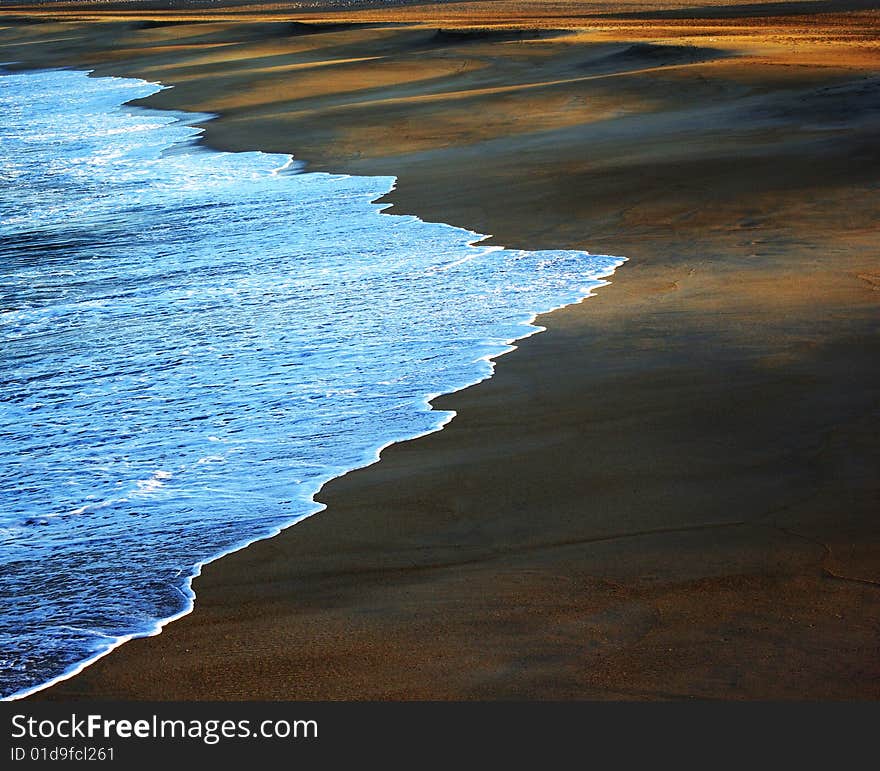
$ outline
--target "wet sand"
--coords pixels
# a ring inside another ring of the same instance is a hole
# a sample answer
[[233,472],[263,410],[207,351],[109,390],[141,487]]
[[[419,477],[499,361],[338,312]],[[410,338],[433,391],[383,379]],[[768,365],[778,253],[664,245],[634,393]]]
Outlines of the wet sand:
[[195,582],[196,610],[157,637],[129,642],[76,677],[40,694],[42,698],[223,699],[423,699],[569,698],[876,699],[880,694],[880,519],[878,515],[880,215],[880,16],[872,3],[775,3],[690,9],[658,4],[580,4],[496,2],[308,12],[262,7],[151,14],[51,11],[58,19],[25,24],[9,10],[0,28],[0,58],[35,65],[90,66],[102,74],[136,75],[176,86],[146,100],[147,105],[221,113],[206,129],[213,147],[292,152],[312,169],[399,175],[391,209],[494,234],[496,243],[525,248],[582,248],[631,258],[592,299],[541,318],[548,330],[501,359],[494,378],[434,403],[459,414],[442,432],[387,448],[379,463],[331,482],[319,495],[328,509],[275,537],[211,564]]

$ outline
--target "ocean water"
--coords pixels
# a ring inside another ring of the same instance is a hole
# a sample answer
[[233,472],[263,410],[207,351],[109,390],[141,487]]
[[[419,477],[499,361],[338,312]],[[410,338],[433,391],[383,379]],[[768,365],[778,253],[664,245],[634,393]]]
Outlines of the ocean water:
[[452,417],[429,407],[430,397],[461,388],[491,375],[489,358],[509,350],[511,341],[535,332],[533,315],[586,297],[622,260],[575,251],[522,251],[480,246],[478,233],[386,213],[372,201],[393,188],[394,178],[303,173],[288,155],[213,152],[200,146],[192,123],[210,117],[125,106],[126,101],[156,92],[161,86],[134,79],[92,78],[74,70],[0,74],[0,604],[0,696],[18,697],[71,674],[130,637],[151,634],[192,607],[191,579],[203,563],[319,511],[313,497],[326,480],[376,460],[380,447],[437,429]]

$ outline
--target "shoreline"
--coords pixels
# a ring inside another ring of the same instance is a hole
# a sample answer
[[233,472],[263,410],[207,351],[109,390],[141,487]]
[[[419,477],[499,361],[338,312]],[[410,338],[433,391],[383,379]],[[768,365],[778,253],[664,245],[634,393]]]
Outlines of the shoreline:
[[[462,386],[446,391],[428,394],[423,400],[423,412],[436,413],[438,419],[435,426],[423,432],[391,439],[381,444],[361,463],[325,479],[311,495],[310,500],[313,510],[277,527],[271,532],[247,539],[232,547],[201,560],[192,566],[183,589],[178,588],[187,600],[185,606],[169,616],[155,619],[153,626],[144,632],[137,631],[117,637],[106,648],[79,662],[43,683],[2,697],[0,701],[16,701],[28,698],[78,676],[90,666],[132,640],[159,636],[166,626],[192,613],[195,608],[196,596],[193,584],[206,566],[259,542],[273,538],[312,516],[320,514],[327,506],[317,500],[325,486],[345,475],[380,462],[382,452],[397,443],[413,441],[443,430],[457,415],[454,409],[438,410],[432,405],[436,399],[455,395],[493,377],[500,358],[517,350],[522,342],[547,330],[536,321],[570,305],[577,305],[594,296],[595,291],[609,284],[615,272],[627,261],[625,257],[616,257],[583,252],[591,256],[606,257],[617,260],[608,273],[590,273],[582,279],[591,284],[587,294],[542,311],[533,312],[516,325],[523,328],[522,334],[505,340],[497,353],[483,355],[473,362],[486,362],[488,369],[475,374],[475,379]],[[184,123],[191,126],[202,125],[221,116],[208,116],[207,121],[205,114],[178,109],[174,112],[191,116],[192,120]],[[390,205],[378,206],[375,201],[393,192],[396,185],[396,177],[389,190],[372,201],[377,216],[412,216],[388,212]],[[480,244],[492,238],[491,234],[463,231],[474,238],[466,244],[469,249],[478,249]],[[203,127],[200,134],[186,142],[212,152],[223,152],[205,144]],[[290,154],[286,163],[272,173],[277,173],[297,163],[308,164]],[[137,80],[119,75],[96,75],[93,70],[75,70],[91,77],[104,77]],[[157,87],[157,92],[171,87],[161,83],[141,80],[144,84]],[[123,103],[120,107],[132,106],[132,102],[150,98],[136,97]],[[489,251],[505,250],[504,246],[490,246]],[[300,171],[299,173],[328,174],[324,172]],[[164,112],[173,112],[154,108],[142,108]],[[243,152],[264,152],[258,149]],[[17,72],[42,71],[36,69]],[[169,145],[166,150],[172,149],[175,145]],[[447,223],[435,223],[454,227]],[[421,223],[426,221],[416,217]]]
[[[637,167],[614,183],[601,164],[620,174],[620,139],[577,121],[592,156],[585,161],[576,133],[578,86],[544,86],[529,93],[535,120],[545,120],[538,108],[556,104],[553,153],[544,150],[540,134],[507,135],[503,100],[487,113],[499,124],[499,134],[468,144],[435,145],[430,125],[470,126],[451,103],[419,117],[395,157],[348,158],[353,173],[399,163],[403,170],[394,212],[446,211],[445,219],[472,230],[473,219],[497,223],[506,243],[562,248],[577,241],[593,249],[614,241],[632,260],[624,274],[589,304],[556,311],[540,334],[490,380],[437,401],[455,406],[461,417],[442,432],[391,447],[382,463],[335,479],[325,498],[334,522],[307,521],[302,539],[277,536],[228,557],[203,577],[205,606],[156,637],[132,642],[47,696],[51,698],[113,697],[140,698],[666,698],[678,696],[737,698],[876,697],[875,537],[865,516],[874,488],[863,458],[846,460],[849,446],[870,454],[871,398],[872,315],[876,308],[869,277],[873,209],[860,199],[877,163],[860,138],[870,125],[855,90],[840,147],[803,138],[785,122],[792,92],[815,101],[846,87],[846,75],[825,70],[789,87],[739,61],[695,67],[708,86],[683,74],[625,76],[628,95],[659,94],[674,108],[638,114],[638,125],[615,110],[614,94],[588,90],[593,106],[609,101],[608,126],[644,134],[650,163],[669,151],[663,132],[688,110],[675,96],[684,82],[718,111],[730,98],[743,172],[711,154],[724,144],[694,144],[723,174],[716,221],[697,208],[687,182],[668,189],[662,166]],[[587,202],[577,210],[552,185],[555,154],[591,183],[575,189]],[[521,52],[471,40],[467,60],[496,57],[501,79],[515,77]],[[812,149],[818,168],[802,170],[771,142],[775,130]],[[544,41],[540,56],[564,75],[572,50]],[[741,212],[743,177],[775,218]],[[250,141],[267,118],[256,116],[240,138],[217,131],[220,141]],[[355,137],[370,123],[359,109],[341,124]],[[629,215],[589,192],[601,180]],[[803,203],[799,189],[825,197],[826,213]],[[524,222],[523,198],[539,201],[533,223]],[[353,42],[333,40],[337,48],[371,46],[367,31]],[[487,183],[463,172],[478,157]],[[822,266],[822,251],[836,249],[836,271]],[[678,148],[687,173],[699,180],[700,169]],[[541,512],[547,532],[537,532],[527,513]],[[834,662],[815,662],[816,650],[835,651]],[[845,637],[836,629],[839,610],[849,617]],[[790,176],[790,189],[778,188],[776,168]],[[462,192],[448,194],[454,174],[462,175]],[[460,55],[453,44],[431,67]],[[319,131],[304,144],[328,146]],[[861,160],[839,168],[843,151]],[[408,45],[405,31],[384,45]],[[767,109],[782,115],[765,130]],[[514,178],[511,163],[524,159],[524,171]],[[814,271],[795,280],[796,264]],[[822,578],[827,568],[845,580]],[[338,162],[323,155],[316,167]]]

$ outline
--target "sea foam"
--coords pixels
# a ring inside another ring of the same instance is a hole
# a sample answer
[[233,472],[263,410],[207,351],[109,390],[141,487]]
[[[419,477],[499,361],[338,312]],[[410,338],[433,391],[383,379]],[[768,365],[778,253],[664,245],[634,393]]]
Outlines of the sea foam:
[[0,693],[14,699],[75,673],[129,638],[151,634],[192,608],[191,580],[205,563],[319,511],[314,495],[327,480],[376,460],[388,444],[440,429],[453,414],[431,410],[429,400],[490,376],[493,358],[511,349],[512,342],[535,332],[534,315],[586,298],[622,260],[578,251],[525,251],[485,246],[480,234],[407,216],[388,216],[374,201],[393,188],[394,178],[307,173],[288,155],[212,152],[199,145],[197,124],[211,116],[142,109],[124,103],[156,92],[161,86],[134,79],[95,78],[79,71],[41,71],[0,75],[0,328],[4,340],[0,365],[0,551]]

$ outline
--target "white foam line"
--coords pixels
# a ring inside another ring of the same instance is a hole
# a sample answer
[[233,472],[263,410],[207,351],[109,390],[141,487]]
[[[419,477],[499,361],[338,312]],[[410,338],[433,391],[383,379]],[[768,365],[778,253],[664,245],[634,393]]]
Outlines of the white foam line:
[[[315,499],[328,483],[354,471],[368,467],[380,461],[382,451],[399,442],[412,441],[440,431],[459,414],[453,410],[436,410],[431,403],[436,398],[458,393],[491,378],[497,368],[497,359],[517,349],[517,343],[547,329],[534,323],[538,317],[581,302],[594,295],[594,290],[610,284],[609,278],[628,258],[609,255],[595,255],[583,250],[521,250],[526,251],[572,251],[595,257],[603,257],[616,261],[608,270],[586,275],[583,280],[594,283],[584,295],[575,294],[573,300],[548,309],[534,312],[519,325],[530,329],[499,344],[501,350],[481,356],[475,361],[484,361],[488,366],[488,372],[457,388],[430,394],[423,398],[424,412],[436,414],[438,422],[435,426],[422,432],[389,440],[380,446],[361,464],[347,468],[326,478],[307,501],[315,506],[313,510],[275,528],[268,533],[248,540],[196,564],[180,591],[186,601],[185,607],[174,615],[158,620],[149,630],[115,637],[108,647],[46,682],[3,697],[0,701],[13,701],[22,699],[74,677],[90,666],[130,640],[160,635],[165,626],[191,613],[194,608],[195,592],[192,586],[194,580],[200,576],[204,566],[243,549],[257,542],[275,537],[288,528],[326,509],[326,505]],[[440,222],[433,222],[414,215],[403,215],[426,224],[443,225],[474,237],[465,245],[477,251],[479,244],[493,236]],[[380,216],[401,216],[386,212],[393,204],[378,204],[378,199],[394,191],[397,186],[397,177],[376,177],[391,180],[389,189],[371,200],[375,213]],[[507,248],[494,245],[444,267],[447,269],[470,259]],[[351,178],[355,175],[321,172],[309,172],[332,178]],[[288,168],[295,162],[292,154],[284,164],[270,173],[274,175]],[[172,87],[135,78],[113,78],[150,84],[162,89]],[[205,113],[192,113],[205,121]],[[250,151],[262,155],[271,155],[260,151]]]

